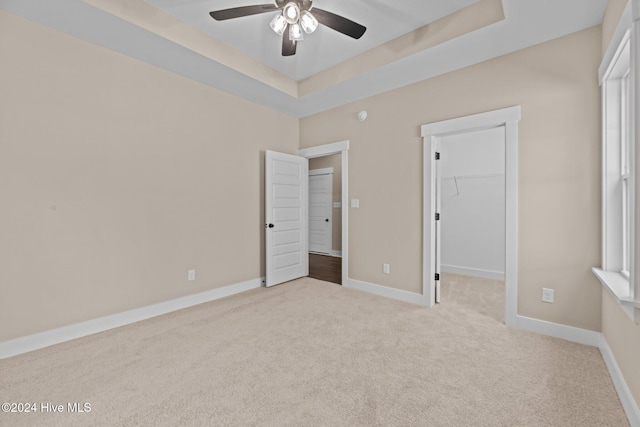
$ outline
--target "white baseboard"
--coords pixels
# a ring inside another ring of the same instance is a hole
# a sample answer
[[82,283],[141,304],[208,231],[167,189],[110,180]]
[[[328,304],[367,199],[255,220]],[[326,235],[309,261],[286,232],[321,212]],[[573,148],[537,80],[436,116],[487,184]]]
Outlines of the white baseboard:
[[621,371],[609,346],[603,334],[602,333],[521,316],[516,317],[517,328],[582,344],[597,347],[599,349],[631,426],[634,427],[640,427],[640,411],[625,381]]
[[603,334],[599,334],[600,338],[599,349],[609,372],[628,419],[632,427],[640,427],[640,410],[631,393],[625,381],[621,371],[609,346]]
[[417,304],[424,305],[424,298],[422,294],[420,294],[383,286],[349,278],[342,286],[363,291],[390,298]]
[[518,315],[516,318],[516,328],[521,329],[540,334],[554,337],[581,344],[598,347],[600,342],[600,333],[593,331],[555,323]]
[[261,287],[263,283],[263,277],[236,284],[223,287],[200,293],[179,298],[164,302],[143,307],[74,324],[6,341],[0,343],[0,359],[6,358],[100,332],[140,321],[182,309],[233,295],[249,290]]
[[504,272],[495,271],[472,268],[442,264],[441,263],[440,268],[440,272],[445,272],[483,278],[497,280],[505,281],[505,276]]

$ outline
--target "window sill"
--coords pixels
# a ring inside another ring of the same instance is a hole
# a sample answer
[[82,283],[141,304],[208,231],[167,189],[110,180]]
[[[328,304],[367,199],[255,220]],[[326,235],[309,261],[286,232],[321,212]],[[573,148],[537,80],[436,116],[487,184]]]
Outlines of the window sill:
[[632,308],[640,308],[640,301],[633,300],[630,292],[629,279],[619,272],[611,272],[596,268],[592,268],[592,271],[602,284],[609,292],[622,306]]

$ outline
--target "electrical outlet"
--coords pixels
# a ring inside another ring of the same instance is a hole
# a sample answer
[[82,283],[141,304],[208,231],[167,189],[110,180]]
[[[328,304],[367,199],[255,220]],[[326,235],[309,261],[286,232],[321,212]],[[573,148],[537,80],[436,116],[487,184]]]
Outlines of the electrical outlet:
[[386,263],[384,264],[383,265],[383,273],[388,274],[390,274],[390,265]]
[[359,199],[351,199],[351,207],[353,208],[357,208],[361,207],[359,205]]
[[195,281],[196,277],[196,270],[192,269],[190,270],[188,270],[188,281]]
[[552,303],[554,302],[554,289],[544,288],[542,290],[542,300],[543,302]]

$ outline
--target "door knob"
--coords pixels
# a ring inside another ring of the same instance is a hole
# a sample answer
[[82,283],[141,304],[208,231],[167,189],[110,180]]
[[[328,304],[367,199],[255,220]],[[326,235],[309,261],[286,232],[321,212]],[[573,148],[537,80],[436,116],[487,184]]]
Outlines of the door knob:
[[325,222],[329,222],[329,219],[325,219]]
[[274,224],[270,223],[267,225],[265,225],[269,228],[274,228]]

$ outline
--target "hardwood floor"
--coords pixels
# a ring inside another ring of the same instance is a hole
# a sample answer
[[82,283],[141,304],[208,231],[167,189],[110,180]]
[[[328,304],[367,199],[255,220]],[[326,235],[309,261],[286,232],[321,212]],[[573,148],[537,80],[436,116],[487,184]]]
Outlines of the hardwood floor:
[[341,280],[342,262],[341,258],[324,255],[315,254],[309,253],[309,277],[316,279],[334,283],[341,284]]

